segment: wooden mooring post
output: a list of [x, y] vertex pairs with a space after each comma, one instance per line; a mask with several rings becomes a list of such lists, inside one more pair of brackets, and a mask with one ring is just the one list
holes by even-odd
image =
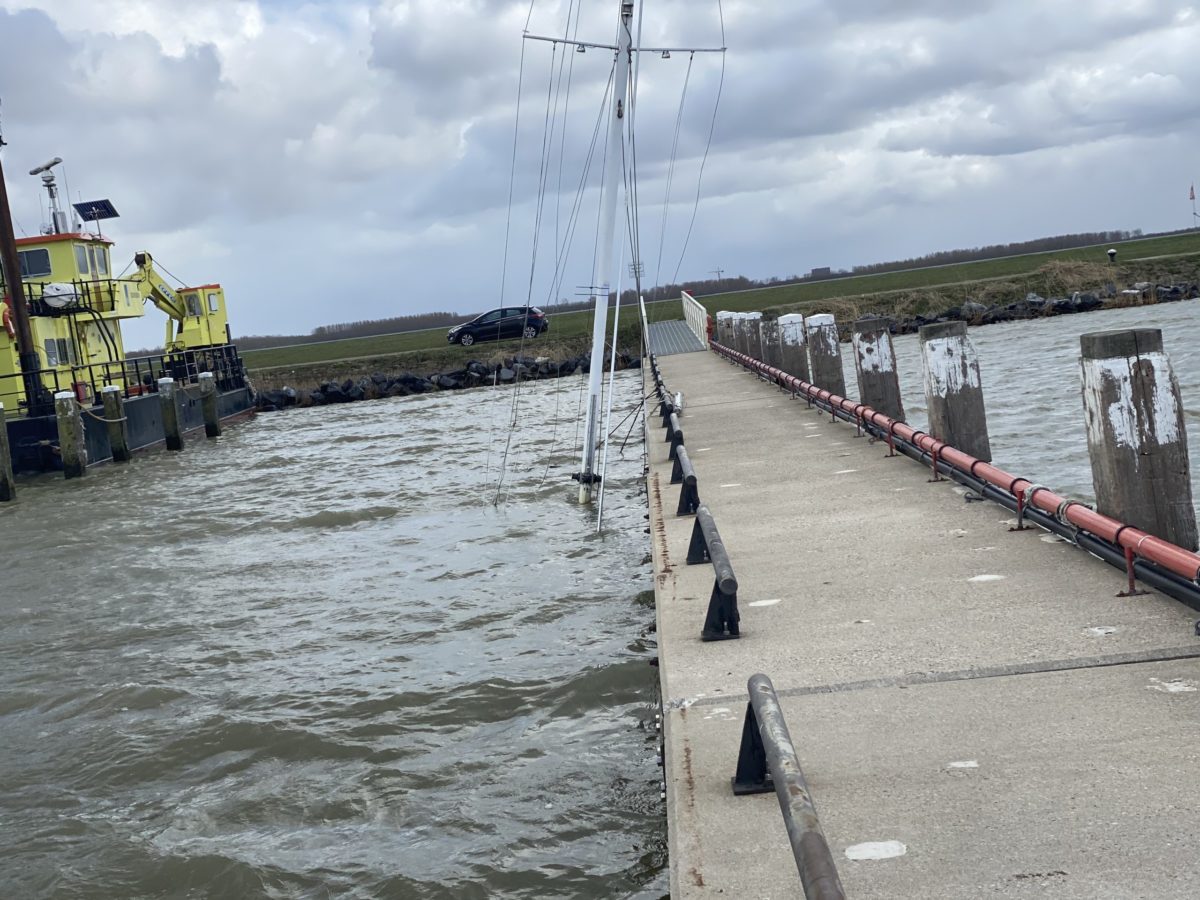
[[812, 383], [820, 388], [842, 397], [846, 397], [846, 390], [840, 350], [839, 332], [834, 315], [829, 314], [818, 314], [805, 318], [804, 323], [807, 333], [807, 341], [811, 367]]
[[182, 432], [176, 395], [176, 384], [173, 378], [167, 377], [158, 380], [165, 443], [168, 450], [173, 451], [182, 451], [184, 447]]
[[922, 326], [919, 331], [929, 423], [929, 434], [985, 462], [992, 461], [978, 358], [973, 344], [967, 335], [967, 325], [963, 322], [948, 322]]
[[888, 320], [875, 317], [864, 317], [855, 322], [853, 334], [854, 359], [861, 402], [899, 421], [904, 421], [905, 417], [898, 378], [895, 355]]
[[744, 314], [746, 330], [746, 341], [747, 345], [746, 354], [755, 359], [763, 360], [762, 322], [762, 312], [749, 312]]
[[16, 488], [12, 463], [11, 452], [8, 438], [4, 407], [3, 403], [0, 403], [0, 502], [8, 502], [16, 499]]
[[1082, 394], [1087, 424], [1088, 446], [1098, 511], [1187, 549], [1198, 549], [1197, 523], [1193, 503], [1188, 446], [1179, 386], [1164, 348], [1160, 329], [1134, 329], [1081, 335]]
[[84, 428], [77, 398], [73, 391], [60, 391], [54, 395], [60, 453], [65, 478], [69, 479], [83, 477], [88, 462], [87, 455]]
[[780, 334], [778, 316], [764, 316], [761, 321], [760, 328], [762, 339], [762, 360], [772, 367], [780, 368]]
[[728, 311], [718, 311], [715, 317], [717, 342], [729, 348], [734, 346], [734, 338], [732, 333], [733, 313]]
[[128, 462], [131, 458], [128, 437], [128, 433], [121, 388], [114, 385], [106, 385], [101, 389], [101, 393], [106, 429], [112, 456], [113, 462]]
[[206, 436], [210, 438], [219, 437], [222, 433], [222, 428], [220, 422], [217, 386], [212, 372], [202, 372], [198, 376], [203, 416]]
[[799, 314], [785, 314], [778, 318], [781, 360], [780, 367], [791, 376], [798, 378], [807, 383], [811, 383], [810, 373], [803, 320], [803, 316]]

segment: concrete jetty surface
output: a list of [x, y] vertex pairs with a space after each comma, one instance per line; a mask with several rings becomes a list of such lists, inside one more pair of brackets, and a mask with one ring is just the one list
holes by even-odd
[[686, 400], [681, 422], [702, 499], [712, 511], [739, 580], [740, 640], [702, 644], [700, 634], [713, 582], [713, 566], [684, 563], [694, 517], [678, 517], [663, 431], [648, 419], [649, 484], [665, 731], [672, 897], [777, 898], [802, 896], [775, 794], [735, 797], [731, 792], [750, 674], [763, 671], [772, 678], [849, 898], [1192, 898], [1200, 896], [1200, 644], [1194, 630], [1197, 613], [1158, 593], [1119, 599], [1125, 575], [1038, 529], [1012, 533], [1015, 515], [990, 502], [965, 502], [965, 489], [949, 481], [930, 483], [930, 471], [826, 416], [707, 351], [659, 358], [665, 382]]

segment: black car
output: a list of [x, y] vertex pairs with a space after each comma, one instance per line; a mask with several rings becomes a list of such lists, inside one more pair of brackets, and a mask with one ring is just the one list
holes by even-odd
[[529, 339], [534, 338], [549, 329], [549, 320], [542, 310], [535, 307], [508, 307], [490, 310], [463, 324], [451, 328], [448, 333], [448, 342], [469, 346], [478, 341], [525, 337]]

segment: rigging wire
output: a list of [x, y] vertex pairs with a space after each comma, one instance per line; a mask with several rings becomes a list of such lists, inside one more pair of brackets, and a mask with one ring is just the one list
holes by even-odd
[[657, 291], [661, 283], [660, 277], [667, 229], [671, 192], [685, 107], [686, 98], [695, 56], [694, 51], [689, 57], [677, 113], [668, 167], [660, 226], [660, 238], [656, 268], [654, 290]]
[[[510, 242], [513, 200], [518, 143], [525, 54], [525, 43], [523, 39], [520, 56], [515, 119], [509, 189], [508, 194], [499, 303], [502, 308], [504, 302], [507, 273], [507, 265]], [[532, 16], [533, 0], [531, 0], [529, 15]], [[526, 28], [529, 26], [527, 16]]]
[[[672, 279], [672, 283], [678, 283], [678, 276], [684, 260], [696, 220], [700, 200], [703, 175], [712, 143], [722, 94], [726, 71], [726, 52], [722, 50], [721, 55], [721, 68], [711, 122], [697, 180], [697, 188], [695, 202], [678, 264]], [[725, 29], [722, 0], [718, 0], [718, 8], [720, 23], [722, 48], [726, 46]]]

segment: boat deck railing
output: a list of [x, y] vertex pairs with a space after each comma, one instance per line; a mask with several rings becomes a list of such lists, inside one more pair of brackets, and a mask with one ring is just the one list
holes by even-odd
[[[73, 391], [81, 403], [88, 405], [98, 403], [101, 389], [109, 384], [119, 387], [126, 399], [158, 391], [158, 379], [168, 377], [183, 385], [198, 383], [198, 375], [204, 371], [213, 373], [219, 392], [234, 390], [247, 386], [244, 365], [235, 345], [228, 344], [198, 349], [126, 358], [122, 360], [91, 364], [79, 364], [41, 369], [36, 373], [39, 382], [50, 396], [61, 391]], [[24, 392], [24, 374], [0, 375], [0, 398], [18, 396]], [[30, 404], [22, 399], [20, 407], [25, 414], [30, 413]], [[34, 407], [45, 407], [49, 398], [44, 396]], [[5, 403], [10, 410], [18, 406], [14, 403]]]

